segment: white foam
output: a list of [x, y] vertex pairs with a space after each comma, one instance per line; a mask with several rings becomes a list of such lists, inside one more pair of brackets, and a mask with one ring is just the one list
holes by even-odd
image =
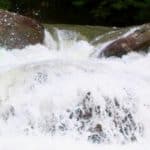
[[[108, 150], [119, 149], [125, 149], [137, 150], [142, 148], [144, 149], [148, 149], [150, 136], [150, 118], [149, 114], [150, 108], [150, 103], [149, 99], [150, 95], [150, 54], [143, 56], [142, 54], [132, 53], [121, 58], [98, 59], [89, 57], [94, 48], [87, 41], [79, 40], [70, 45], [61, 51], [54, 50], [55, 46], [51, 49], [41, 45], [29, 46], [22, 50], [5, 51], [7, 50], [1, 48], [0, 55], [0, 137], [1, 135], [0, 149], [5, 150], [30, 149], [34, 150], [61, 149], [83, 149], [83, 148], [96, 150], [100, 148]], [[99, 104], [104, 111], [105, 105], [104, 97], [106, 96], [110, 98], [110, 99], [117, 98], [120, 104], [132, 110], [135, 111], [135, 120], [141, 122], [144, 126], [144, 136], [137, 135], [138, 140], [135, 144], [115, 145], [121, 141], [118, 131], [112, 130], [112, 120], [105, 117], [98, 120], [100, 118], [92, 118], [94, 123], [99, 121], [103, 121], [104, 128], [109, 134], [112, 144], [108, 145], [95, 145], [88, 143], [86, 137], [88, 133], [78, 134], [75, 130], [76, 120], [71, 121], [67, 118], [66, 109], [74, 109], [81, 101], [89, 90], [92, 93], [93, 101], [92, 105]], [[50, 127], [59, 123], [59, 120], [66, 122], [68, 126], [68, 129], [65, 134], [60, 132], [57, 132], [53, 139], [49, 134]], [[113, 132], [118, 134], [119, 138], [114, 139]], [[55, 118], [51, 117], [54, 113], [57, 117]], [[130, 104], [129, 98], [132, 99]], [[135, 103], [135, 107], [131, 106]], [[65, 118], [58, 118], [61, 116]], [[61, 137], [60, 135], [65, 135]]]

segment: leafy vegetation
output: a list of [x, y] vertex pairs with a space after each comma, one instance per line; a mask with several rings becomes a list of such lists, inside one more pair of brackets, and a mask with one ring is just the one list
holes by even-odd
[[10, 0], [7, 0], [3, 1], [5, 0], [0, 0], [0, 9], [9, 9], [11, 6]]
[[114, 25], [123, 26], [128, 25], [145, 23], [150, 21], [150, 0], [125, 0], [127, 1], [121, 0], [4, 0], [0, 0], [0, 8], [6, 9], [18, 12], [22, 14], [26, 15], [40, 19], [45, 22], [60, 23], [86, 24], [101, 25]]

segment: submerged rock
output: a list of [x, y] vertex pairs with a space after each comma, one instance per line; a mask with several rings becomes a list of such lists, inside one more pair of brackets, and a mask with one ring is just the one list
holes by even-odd
[[43, 43], [44, 35], [44, 27], [36, 21], [30, 18], [14, 13], [8, 12], [9, 11], [0, 10], [0, 46], [5, 47], [9, 49], [18, 48], [20, 49], [23, 48], [28, 45], [33, 45], [39, 43]]
[[123, 55], [129, 53], [127, 52], [136, 51], [142, 51], [146, 52], [148, 49], [150, 45], [150, 24], [145, 24], [136, 29], [134, 32], [130, 34], [125, 37], [122, 37], [114, 41], [104, 48], [100, 54], [99, 57], [102, 56], [107, 56], [105, 57], [113, 56], [117, 56], [121, 57]]
[[84, 37], [84, 39], [89, 41], [90, 42], [98, 36], [101, 35], [106, 34], [106, 33], [111, 31], [114, 30], [114, 29], [110, 27], [98, 26], [81, 25], [76, 25], [62, 24], [44, 24], [45, 28], [51, 33], [53, 33], [54, 28], [55, 29], [62, 30], [70, 31], [78, 33]]

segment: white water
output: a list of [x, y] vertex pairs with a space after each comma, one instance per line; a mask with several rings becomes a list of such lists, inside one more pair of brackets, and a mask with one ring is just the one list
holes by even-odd
[[135, 150], [148, 149], [150, 137], [150, 103], [149, 99], [150, 95], [150, 54], [144, 55], [135, 53], [131, 53], [121, 58], [106, 58], [98, 59], [90, 56], [95, 52], [95, 48], [87, 42], [80, 39], [76, 33], [63, 30], [57, 32], [57, 40], [47, 33], [45, 41], [46, 46], [38, 45], [26, 47], [25, 49], [21, 50], [6, 51], [5, 49], [0, 49], [0, 150], [50, 150], [48, 149], [57, 150], [63, 149], [70, 150], [82, 149], [93, 150], [104, 149], [113, 150], [118, 150], [122, 149]]

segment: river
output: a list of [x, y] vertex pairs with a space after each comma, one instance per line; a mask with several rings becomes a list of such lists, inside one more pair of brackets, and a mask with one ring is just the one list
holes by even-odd
[[0, 149], [3, 150], [62, 150], [77, 150], [96, 150], [100, 149], [105, 150], [134, 150], [149, 149], [150, 131], [150, 98], [150, 54], [142, 54], [133, 52], [120, 58], [115, 57], [105, 58], [97, 58], [98, 53], [101, 51], [101, 47], [105, 47], [109, 42], [101, 44], [96, 47], [88, 42], [77, 33], [70, 31], [56, 29], [55, 36], [45, 31], [45, 45], [38, 44], [33, 46], [28, 46], [22, 50], [16, 49], [9, 51], [0, 47]]

